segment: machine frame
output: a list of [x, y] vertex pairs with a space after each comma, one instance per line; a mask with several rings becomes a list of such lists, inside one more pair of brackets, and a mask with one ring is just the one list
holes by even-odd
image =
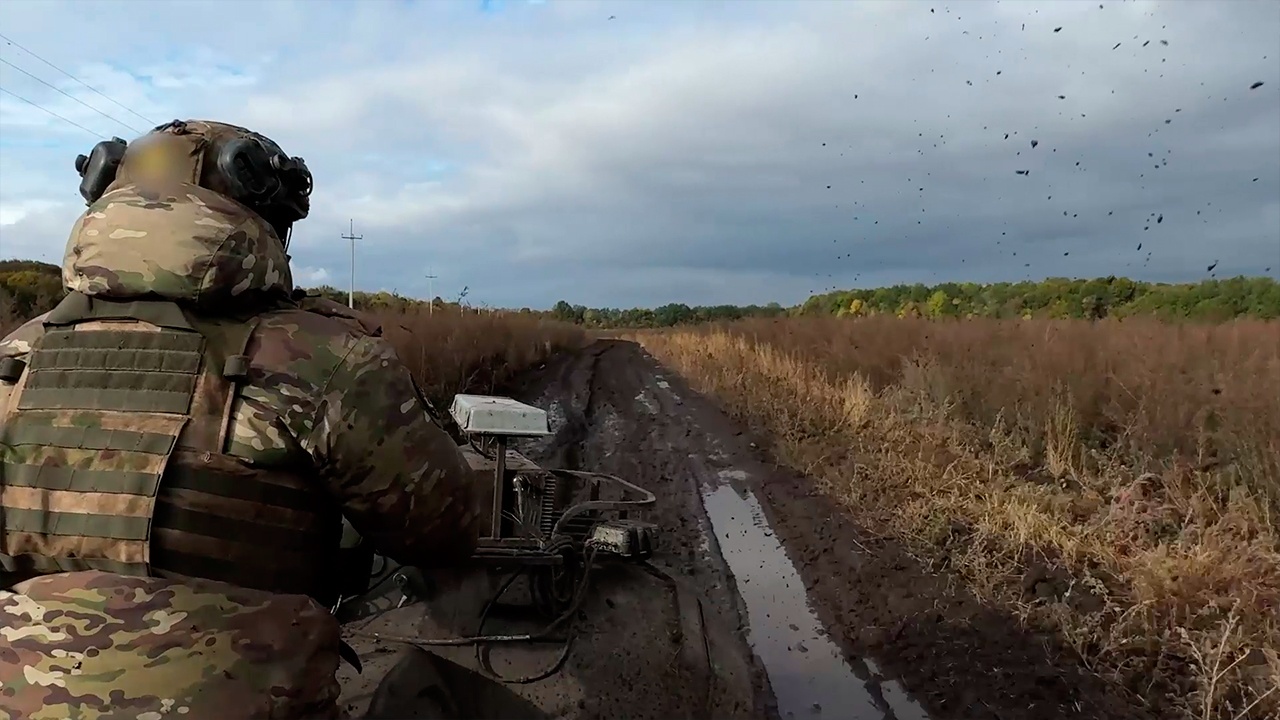
[[490, 511], [486, 534], [481, 537], [474, 555], [476, 561], [504, 565], [562, 565], [568, 556], [581, 555], [588, 547], [619, 559], [642, 560], [652, 555], [655, 526], [630, 519], [630, 513], [652, 506], [657, 501], [653, 493], [623, 479], [603, 473], [542, 468], [510, 447], [511, 440], [551, 436], [547, 412], [504, 396], [458, 394], [451, 403], [450, 414], [467, 441], [461, 449], [479, 485], [485, 487]]

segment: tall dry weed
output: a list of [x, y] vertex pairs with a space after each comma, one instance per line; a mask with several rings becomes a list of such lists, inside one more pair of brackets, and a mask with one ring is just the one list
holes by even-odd
[[945, 557], [976, 593], [1017, 610], [1028, 624], [1054, 627], [1075, 647], [1088, 665], [1160, 710], [1201, 718], [1263, 718], [1280, 712], [1280, 324], [1245, 320], [1217, 326], [1167, 325], [1149, 321], [932, 321], [872, 318], [762, 321], [639, 336], [643, 345], [754, 426], [773, 435], [783, 459], [813, 476], [866, 524], [904, 538], [925, 557]]
[[580, 347], [585, 341], [586, 335], [575, 325], [517, 315], [429, 312], [425, 309], [382, 315], [384, 334], [393, 345], [429, 399], [439, 407], [447, 407], [453, 395], [460, 392], [492, 393], [498, 391], [520, 372], [543, 363], [558, 351]]

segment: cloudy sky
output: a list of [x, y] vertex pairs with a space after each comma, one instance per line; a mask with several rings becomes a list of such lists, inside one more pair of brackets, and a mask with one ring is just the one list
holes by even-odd
[[0, 55], [0, 257], [60, 259], [68, 230], [83, 206], [72, 161], [101, 137], [130, 138], [172, 117], [216, 119], [252, 127], [306, 160], [317, 178], [311, 216], [296, 227], [291, 249], [297, 281], [346, 286], [350, 269], [347, 223], [357, 232], [356, 287], [425, 297], [432, 273], [437, 294], [497, 306], [547, 307], [559, 299], [595, 306], [795, 301], [832, 287], [1119, 274], [1161, 281], [1280, 273], [1280, 3], [1262, 1], [899, 2], [598, 2], [587, 0], [198, 2], [5, 0]]

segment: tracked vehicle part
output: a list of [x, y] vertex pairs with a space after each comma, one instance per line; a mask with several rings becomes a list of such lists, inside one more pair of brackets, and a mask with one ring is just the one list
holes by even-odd
[[[506, 397], [459, 394], [450, 406], [450, 414], [465, 439], [459, 449], [472, 474], [484, 507], [490, 508], [473, 557], [478, 566], [508, 574], [480, 613], [478, 626], [472, 633], [450, 638], [395, 636], [350, 629], [351, 634], [424, 647], [476, 646], [477, 663], [484, 674], [503, 683], [533, 683], [559, 671], [570, 653], [576, 617], [586, 595], [593, 566], [608, 562], [644, 563], [653, 553], [658, 526], [630, 517], [631, 513], [651, 507], [656, 501], [654, 494], [621, 478], [600, 473], [542, 468], [508, 446], [510, 439], [551, 435], [546, 411]], [[558, 639], [552, 635], [563, 629], [563, 648], [552, 665], [539, 673], [517, 678], [503, 677], [490, 666], [484, 645], [499, 643], [530, 643]], [[517, 634], [485, 634], [485, 625], [500, 600], [520, 577], [527, 578], [532, 606], [549, 621], [540, 631]], [[392, 568], [386, 560], [367, 593], [389, 581], [396, 585], [401, 596], [396, 608], [431, 595], [431, 587], [415, 568]], [[343, 601], [333, 611], [343, 611]]]
[[513, 437], [533, 437], [551, 435], [546, 412], [542, 410], [507, 397], [457, 394], [451, 406], [450, 413], [462, 432], [470, 436]]
[[649, 558], [652, 554], [654, 545], [653, 524], [628, 520], [614, 520], [598, 523], [593, 527], [589, 543], [593, 546], [621, 558], [638, 560]]
[[[629, 513], [651, 506], [655, 501], [652, 493], [622, 479], [605, 474], [541, 468], [507, 445], [512, 438], [543, 437], [551, 434], [546, 411], [506, 397], [459, 394], [455, 397], [449, 412], [468, 442], [461, 450], [490, 511], [474, 557], [477, 561], [498, 565], [537, 565], [557, 567], [565, 564], [566, 554], [581, 557], [589, 539], [596, 539], [598, 547], [615, 558], [648, 557], [644, 547], [651, 548], [657, 527], [628, 519]], [[597, 527], [607, 520], [604, 513], [613, 513], [630, 525], [609, 525], [597, 532]], [[564, 552], [566, 543], [572, 552]]]

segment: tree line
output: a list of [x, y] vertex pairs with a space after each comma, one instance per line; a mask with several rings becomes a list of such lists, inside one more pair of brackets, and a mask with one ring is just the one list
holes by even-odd
[[799, 315], [833, 315], [849, 317], [877, 314], [936, 318], [953, 317], [1095, 319], [1149, 314], [1172, 320], [1222, 321], [1237, 317], [1280, 318], [1280, 283], [1268, 277], [1239, 277], [1178, 284], [1148, 283], [1115, 276], [1092, 279], [1049, 278], [1038, 282], [958, 283], [898, 285], [887, 288], [848, 290], [812, 296], [795, 311]]
[[[1149, 283], [1115, 276], [1092, 279], [1049, 278], [1038, 282], [904, 284], [874, 289], [853, 289], [814, 295], [798, 306], [785, 307], [780, 304], [695, 306], [673, 303], [654, 308], [591, 308], [561, 300], [549, 310], [519, 309], [492, 310], [478, 309], [436, 298], [433, 312], [500, 312], [553, 319], [592, 328], [656, 328], [763, 317], [816, 316], [857, 317], [875, 315], [939, 318], [1067, 318], [1096, 319], [1150, 314], [1172, 320], [1222, 321], [1237, 317], [1280, 319], [1280, 283], [1268, 277], [1240, 277], [1181, 284]], [[38, 261], [0, 260], [0, 323], [35, 316], [53, 307], [63, 296], [60, 267]], [[372, 293], [356, 291], [353, 298], [356, 309], [375, 312], [408, 312], [427, 309], [427, 301], [384, 291]], [[308, 291], [346, 305], [347, 292], [326, 285]]]

